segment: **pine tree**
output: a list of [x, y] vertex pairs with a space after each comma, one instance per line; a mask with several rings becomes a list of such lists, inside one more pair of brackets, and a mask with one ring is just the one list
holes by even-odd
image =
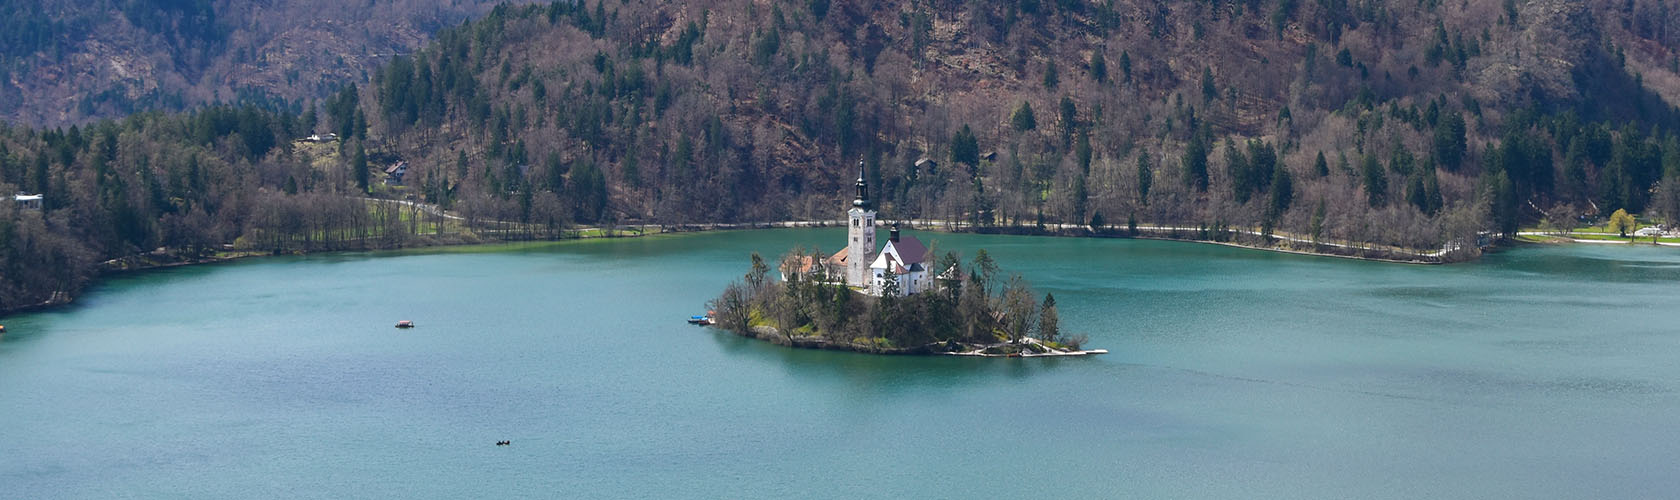
[[1466, 124], [1460, 112], [1447, 112], [1443, 118], [1439, 120], [1433, 134], [1433, 143], [1436, 163], [1450, 172], [1458, 169], [1467, 148], [1466, 137]]
[[1132, 79], [1132, 62], [1128, 51], [1123, 51], [1121, 57], [1120, 55], [1119, 63], [1122, 73], [1123, 81], [1129, 83]]
[[1059, 334], [1059, 316], [1055, 300], [1053, 294], [1047, 293], [1045, 298], [1041, 305], [1041, 311], [1039, 317], [1039, 325], [1038, 329], [1041, 340], [1055, 342]]
[[1234, 145], [1234, 141], [1226, 140], [1224, 151], [1228, 176], [1231, 180], [1232, 195], [1238, 203], [1246, 203], [1256, 187], [1249, 164], [1248, 158], [1238, 149]]
[[1218, 95], [1218, 91], [1210, 68], [1205, 67], [1201, 77], [1201, 86], [1204, 102], [1214, 100]]
[[1206, 192], [1209, 184], [1208, 161], [1207, 157], [1210, 152], [1210, 133], [1204, 121], [1199, 131], [1194, 133], [1187, 144], [1182, 161], [1186, 174], [1184, 178], [1187, 185], [1199, 192]]
[[1093, 157], [1093, 149], [1090, 142], [1089, 132], [1082, 132], [1075, 144], [1075, 150], [1076, 158], [1080, 167], [1082, 175], [1089, 175], [1090, 167]]
[[1094, 50], [1091, 55], [1089, 65], [1090, 73], [1094, 81], [1098, 83], [1104, 83], [1107, 76], [1107, 70], [1106, 61], [1101, 50]]
[[1148, 202], [1148, 195], [1153, 179], [1153, 175], [1150, 164], [1150, 158], [1147, 152], [1140, 152], [1137, 162], [1137, 181], [1138, 197], [1140, 204], [1147, 206]]
[[1364, 184], [1364, 189], [1368, 197], [1370, 207], [1379, 207], [1386, 204], [1387, 186], [1386, 173], [1375, 157], [1367, 154], [1362, 161], [1362, 176]]
[[1012, 116], [1012, 124], [1015, 130], [1022, 132], [1029, 131], [1036, 129], [1036, 120], [1029, 102], [1023, 101], [1020, 107], [1016, 110]]
[[1275, 168], [1271, 182], [1269, 208], [1267, 215], [1268, 219], [1275, 220], [1288, 210], [1293, 200], [1293, 183], [1291, 177], [1285, 168]]
[[967, 124], [953, 134], [951, 148], [951, 160], [953, 164], [964, 164], [972, 166], [978, 165], [979, 155], [977, 139]]
[[1064, 96], [1060, 102], [1060, 113], [1062, 132], [1063, 147], [1067, 147], [1071, 141], [1073, 132], [1077, 126], [1077, 108], [1075, 102], [1068, 96]]
[[883, 299], [883, 306], [890, 308], [891, 301], [901, 296], [902, 292], [900, 281], [897, 273], [889, 272], [883, 282], [881, 293]]
[[750, 253], [751, 265], [750, 271], [745, 276], [746, 281], [753, 291], [762, 290], [766, 282], [766, 278], [769, 268], [765, 261], [757, 251]]
[[364, 147], [362, 143], [358, 141], [356, 147], [356, 151], [352, 161], [352, 174], [358, 189], [365, 194], [369, 192], [369, 171], [368, 161]]

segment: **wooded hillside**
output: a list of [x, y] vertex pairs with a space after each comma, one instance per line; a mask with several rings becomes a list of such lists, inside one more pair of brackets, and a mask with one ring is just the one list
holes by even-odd
[[368, 72], [398, 55], [416, 51], [438, 30], [482, 15], [497, 3], [490, 0], [369, 0], [348, 2], [312, 0], [261, 1], [243, 0], [26, 0], [0, 3], [0, 120], [38, 126], [62, 127], [149, 110], [183, 110], [218, 102], [256, 102], [291, 107], [322, 96], [350, 82], [365, 80]]
[[[88, 263], [164, 247], [201, 248], [240, 241], [243, 249], [360, 246], [403, 217], [372, 219], [349, 201], [363, 193], [435, 203], [467, 219], [525, 223], [520, 237], [560, 234], [551, 228], [580, 225], [835, 218], [862, 158], [884, 219], [930, 218], [987, 226], [1137, 221], [1201, 228], [1256, 228], [1349, 243], [1450, 250], [1448, 259], [1474, 258], [1477, 231], [1513, 232], [1521, 222], [1606, 214], [1618, 209], [1676, 220], [1680, 155], [1675, 15], [1663, 2], [1385, 2], [1377, 0], [870, 2], [716, 0], [681, 4], [597, 2], [498, 7], [476, 22], [440, 31], [423, 50], [390, 60], [362, 81], [297, 111], [260, 105], [220, 106], [180, 115], [143, 114], [78, 129], [0, 129], [0, 184], [49, 195], [41, 217], [11, 211], [7, 252], [0, 260], [13, 296], [34, 298], [79, 285], [87, 266], [54, 266], [65, 277], [47, 288], [18, 282], [53, 254]], [[400, 160], [410, 166], [402, 187], [381, 187], [382, 167]], [[340, 135], [332, 145], [311, 145], [294, 139], [327, 131]]]
[[1285, 0], [1222, 2], [891, 2], [862, 5], [821, 2], [705, 2], [681, 6], [578, 4], [502, 9], [470, 27], [446, 31], [429, 48], [384, 67], [362, 93], [375, 142], [417, 161], [421, 178], [435, 185], [467, 185], [490, 199], [454, 199], [489, 210], [524, 189], [562, 193], [574, 167], [604, 176], [609, 204], [575, 214], [579, 221], [620, 220], [690, 221], [829, 217], [850, 178], [846, 168], [863, 157], [888, 217], [963, 220], [982, 224], [1085, 223], [1094, 215], [1193, 225], [1275, 226], [1297, 232], [1429, 249], [1492, 224], [1508, 230], [1563, 203], [1582, 214], [1651, 206], [1665, 168], [1662, 158], [1677, 115], [1662, 97], [1676, 74], [1663, 14], [1637, 2], [1619, 11], [1560, 1], [1465, 4]]

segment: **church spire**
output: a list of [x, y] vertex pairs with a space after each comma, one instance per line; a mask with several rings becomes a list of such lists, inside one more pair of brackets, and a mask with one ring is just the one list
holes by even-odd
[[859, 175], [856, 181], [857, 196], [852, 203], [854, 207], [860, 208], [868, 210], [871, 204], [868, 198], [867, 191], [867, 183], [865, 177], [864, 163], [861, 159], [858, 163]]

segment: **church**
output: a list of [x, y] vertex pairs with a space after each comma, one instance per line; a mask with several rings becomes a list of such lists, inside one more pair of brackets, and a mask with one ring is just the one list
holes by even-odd
[[[931, 272], [933, 256], [922, 242], [913, 236], [902, 236], [897, 223], [892, 224], [886, 244], [877, 250], [875, 225], [877, 213], [868, 198], [867, 184], [863, 170], [863, 163], [859, 161], [859, 176], [856, 182], [857, 195], [848, 212], [848, 242], [842, 249], [822, 262], [830, 276], [843, 276], [847, 284], [871, 295], [880, 296], [896, 286], [898, 296], [908, 296], [928, 290], [933, 284]], [[802, 270], [808, 272], [812, 266], [806, 264]]]

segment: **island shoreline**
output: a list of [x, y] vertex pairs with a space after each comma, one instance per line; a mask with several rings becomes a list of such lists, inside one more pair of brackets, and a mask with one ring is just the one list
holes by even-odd
[[[937, 342], [911, 347], [884, 347], [853, 342], [840, 342], [818, 336], [790, 336], [782, 334], [776, 328], [768, 326], [754, 326], [743, 332], [713, 325], [716, 330], [788, 348], [850, 352], [862, 354], [911, 356], [943, 356], [1001, 358], [1080, 357], [1109, 353], [1107, 349], [1060, 349], [1045, 345], [1036, 339], [1026, 338], [1017, 343], [978, 344], [963, 342]], [[1014, 352], [989, 353], [985, 351], [1014, 345]]]

